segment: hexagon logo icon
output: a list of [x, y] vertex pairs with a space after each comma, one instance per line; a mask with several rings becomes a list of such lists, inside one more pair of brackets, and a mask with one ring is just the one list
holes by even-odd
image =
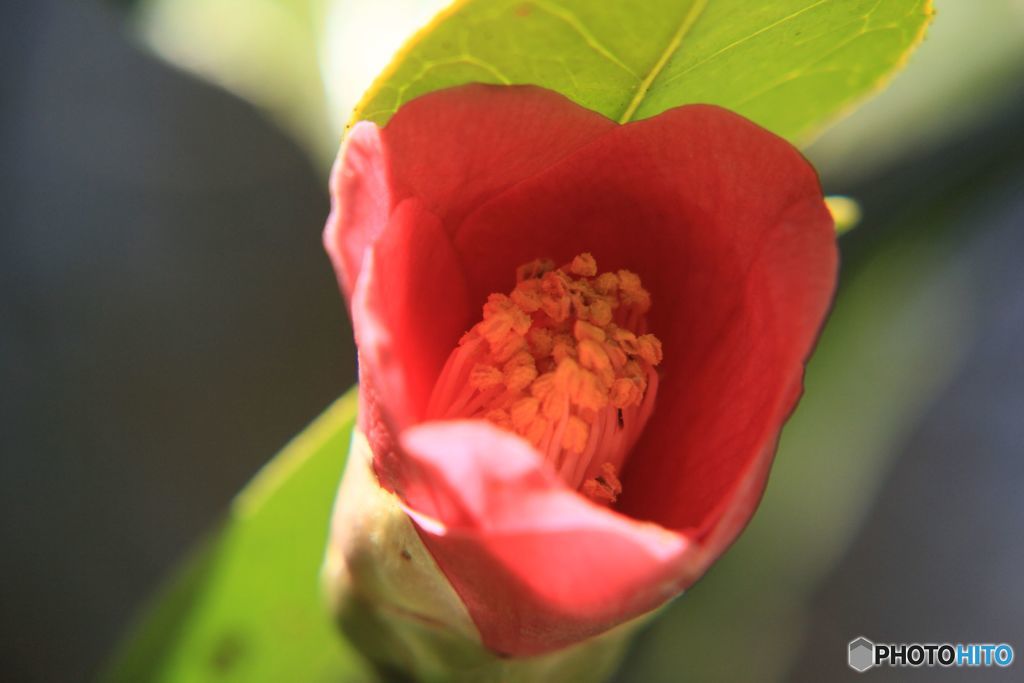
[[863, 672], [874, 666], [874, 643], [862, 636], [850, 641], [848, 648], [848, 665], [857, 672]]

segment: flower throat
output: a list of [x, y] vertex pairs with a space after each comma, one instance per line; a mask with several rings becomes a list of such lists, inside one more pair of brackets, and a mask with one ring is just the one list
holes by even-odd
[[559, 269], [549, 260], [535, 260], [516, 269], [517, 284], [510, 294], [491, 294], [483, 308], [483, 319], [467, 332], [449, 357], [435, 387], [428, 406], [427, 419], [481, 418], [524, 437], [535, 447], [569, 486], [598, 502], [613, 503], [623, 489], [617, 476], [652, 412], [659, 382], [654, 368], [662, 359], [662, 344], [653, 334], [646, 334], [646, 316], [652, 301], [637, 275], [626, 270], [598, 274], [595, 259], [586, 252]]

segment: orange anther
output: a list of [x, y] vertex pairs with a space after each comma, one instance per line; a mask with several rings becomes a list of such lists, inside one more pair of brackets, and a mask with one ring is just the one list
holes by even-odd
[[541, 327], [535, 327], [528, 333], [527, 337], [532, 354], [538, 359], [547, 357], [552, 354], [554, 343], [553, 335], [550, 329]]
[[502, 384], [503, 378], [502, 372], [493, 366], [482, 363], [478, 363], [472, 369], [469, 376], [469, 382], [472, 387], [482, 390], [487, 390]]
[[581, 365], [586, 368], [592, 370], [602, 370], [606, 368], [611, 368], [611, 362], [607, 353], [601, 344], [591, 339], [585, 339], [580, 342], [578, 349], [578, 354]]
[[575, 257], [571, 263], [569, 270], [575, 275], [586, 277], [594, 277], [597, 273], [597, 265], [593, 256], [589, 253], [584, 253]]
[[643, 360], [652, 366], [657, 365], [662, 361], [663, 355], [662, 344], [653, 334], [644, 334], [637, 341], [637, 354]]
[[540, 277], [544, 274], [554, 269], [554, 262], [548, 259], [537, 259], [518, 267], [516, 272], [517, 282]]
[[598, 476], [585, 482], [582, 488], [583, 493], [599, 502], [614, 503], [622, 490], [622, 486], [615, 472], [614, 466], [607, 462], [602, 465], [601, 472]]
[[[637, 275], [627, 270], [598, 274], [596, 260], [585, 252], [560, 268], [544, 258], [525, 264], [516, 270], [517, 284], [509, 294], [491, 294], [484, 305], [482, 319], [463, 337], [445, 365], [427, 410], [428, 418], [482, 418], [525, 437], [569, 485], [600, 503], [614, 503], [622, 489], [616, 474], [651, 413], [657, 380], [654, 368], [662, 361], [663, 348], [655, 335], [643, 334], [650, 296]], [[596, 471], [601, 473], [584, 481], [585, 476]]]
[[485, 419], [506, 430], [512, 430], [513, 426], [508, 412], [501, 409], [494, 409], [487, 412], [485, 416]]
[[565, 429], [563, 433], [561, 447], [573, 453], [581, 453], [584, 451], [589, 433], [589, 428], [586, 422], [576, 416], [570, 416], [566, 422]]
[[613, 319], [613, 312], [609, 303], [602, 299], [596, 299], [589, 304], [588, 315], [590, 322], [599, 327], [606, 327]]
[[510, 295], [511, 300], [526, 313], [532, 313], [540, 309], [543, 302], [541, 288], [537, 279], [531, 279], [520, 283]]
[[525, 433], [530, 425], [536, 418], [539, 410], [539, 401], [531, 396], [527, 396], [519, 399], [512, 404], [510, 410], [510, 415], [512, 423], [516, 430], [521, 433]]
[[615, 273], [607, 272], [595, 278], [593, 285], [596, 292], [603, 295], [614, 295], [618, 292], [619, 284], [619, 277]]
[[516, 353], [503, 367], [504, 383], [509, 390], [517, 392], [525, 390], [537, 377], [537, 371], [534, 356], [525, 350]]
[[582, 320], [577, 320], [574, 324], [573, 329], [573, 333], [576, 340], [581, 342], [586, 339], [592, 340], [597, 342], [601, 342], [605, 341], [607, 335], [602, 328]]

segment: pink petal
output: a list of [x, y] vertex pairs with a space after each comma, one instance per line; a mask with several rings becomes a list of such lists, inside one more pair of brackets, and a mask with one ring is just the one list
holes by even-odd
[[637, 522], [592, 503], [565, 487], [561, 480], [541, 464], [540, 456], [522, 439], [482, 421], [427, 422], [404, 432], [401, 444], [412, 471], [403, 495], [421, 537], [467, 606], [487, 646], [499, 652], [524, 655], [553, 650], [601, 632], [625, 620], [649, 611], [679, 590], [679, 580], [691, 546], [684, 537], [652, 524]]

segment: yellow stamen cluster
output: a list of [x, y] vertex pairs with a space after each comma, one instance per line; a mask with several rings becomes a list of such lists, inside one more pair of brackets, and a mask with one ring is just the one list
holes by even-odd
[[442, 374], [428, 410], [432, 417], [482, 417], [527, 439], [542, 452], [568, 483], [595, 499], [613, 503], [621, 488], [615, 473], [650, 413], [656, 376], [652, 369], [662, 361], [662, 344], [653, 334], [642, 334], [651, 299], [637, 275], [626, 270], [598, 274], [595, 259], [586, 252], [559, 269], [549, 260], [536, 260], [517, 269], [517, 283], [511, 294], [491, 294], [483, 308], [483, 320], [465, 334]]

